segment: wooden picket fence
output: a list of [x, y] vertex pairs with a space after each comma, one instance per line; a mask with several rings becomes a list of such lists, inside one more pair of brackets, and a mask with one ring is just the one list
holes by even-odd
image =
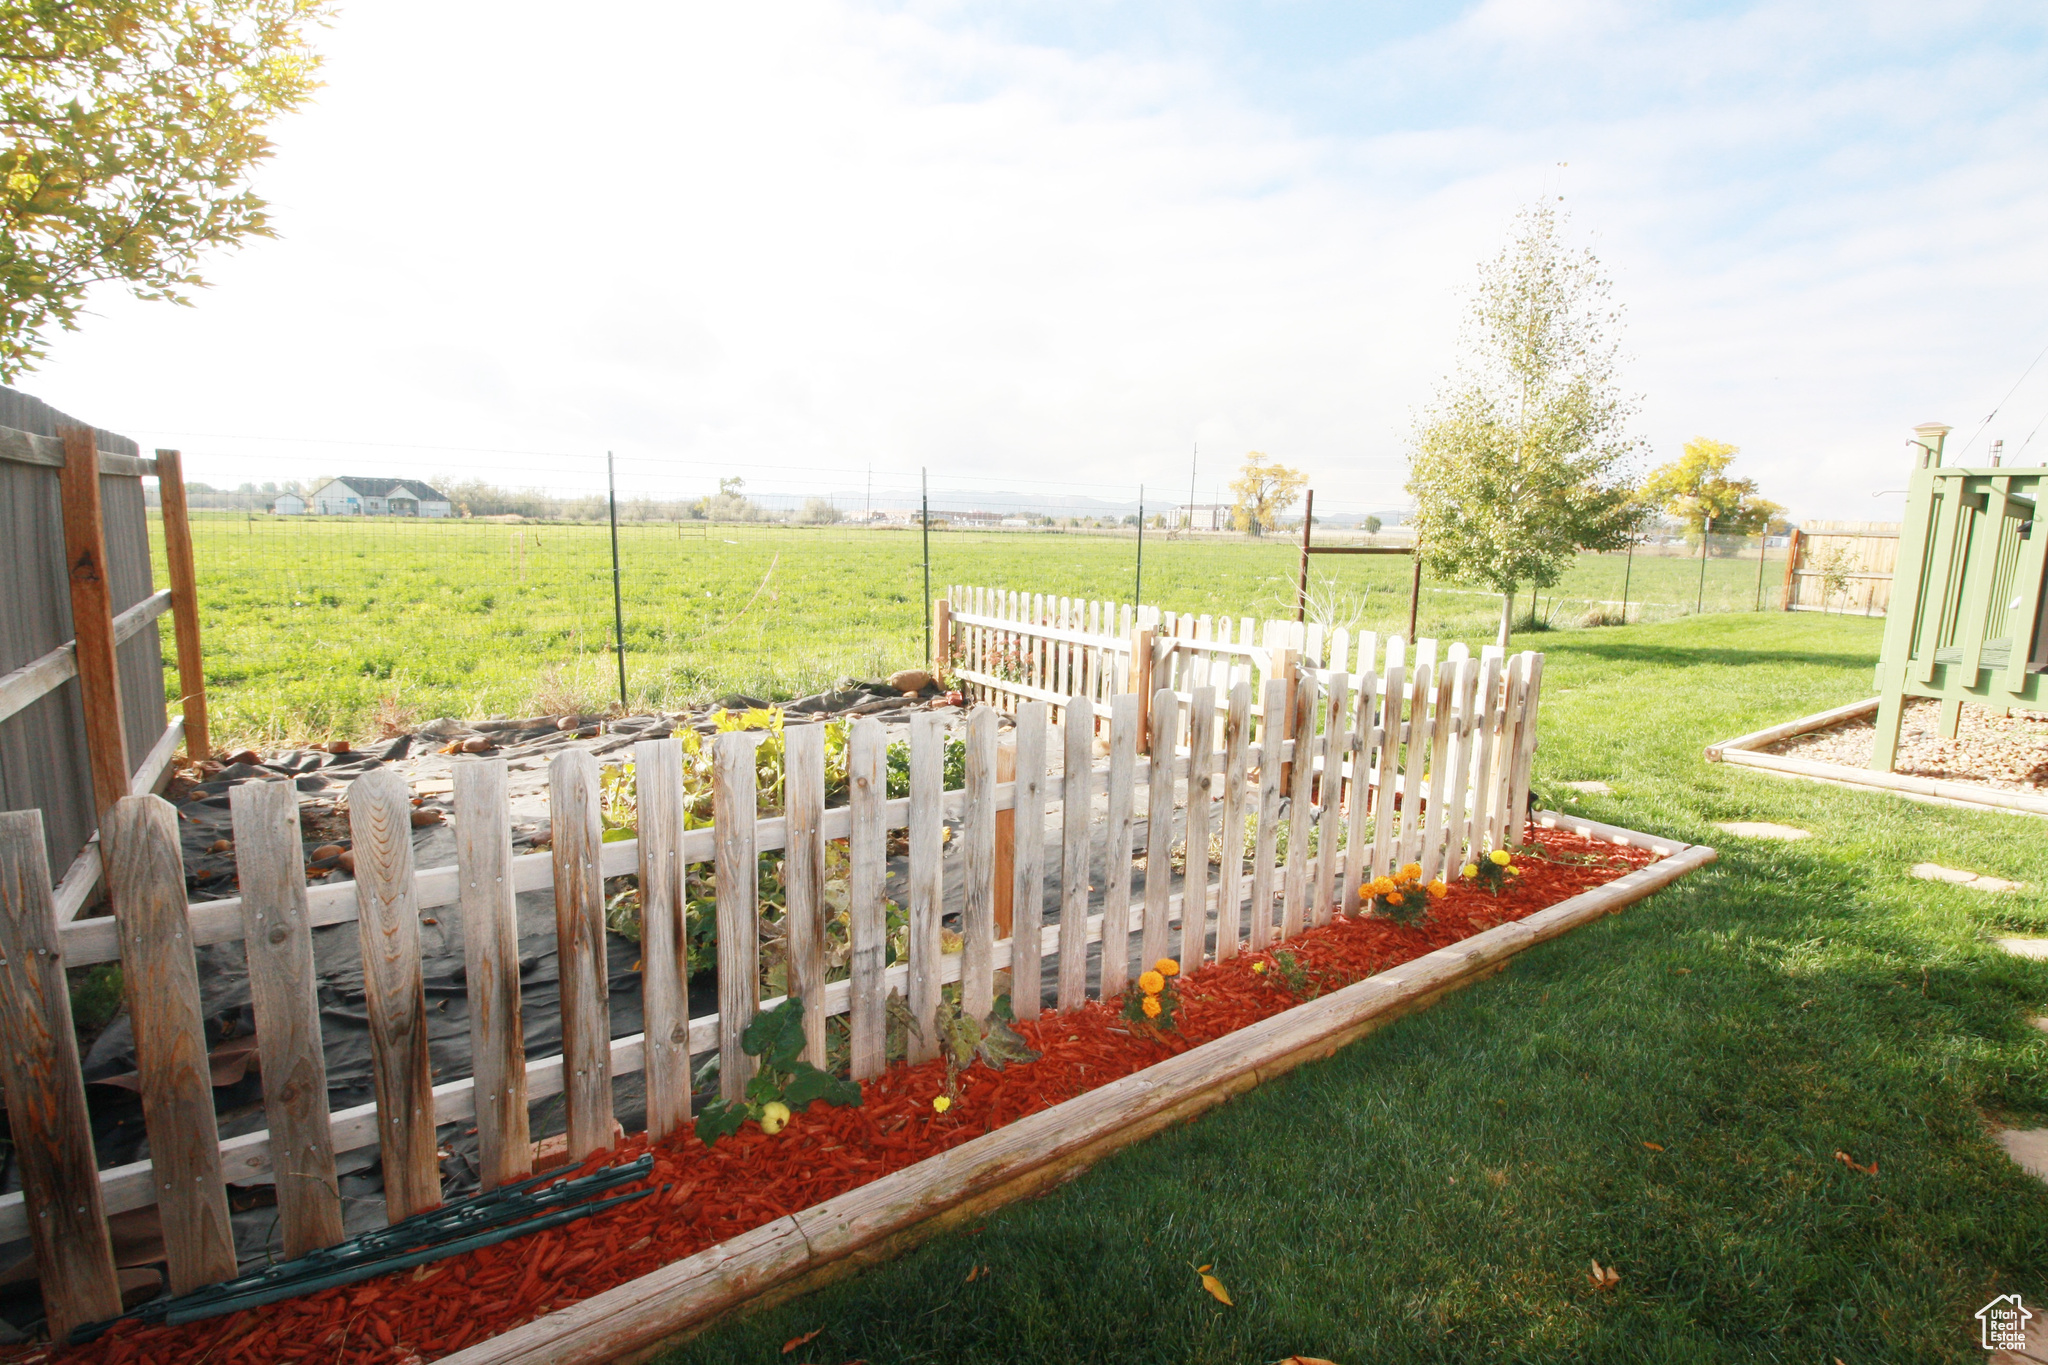
[[[113, 918], [59, 923], [51, 901], [38, 812], [0, 813], [0, 1062], [25, 1189], [0, 1198], [0, 1238], [32, 1238], [55, 1331], [120, 1309], [106, 1216], [155, 1203], [161, 1211], [174, 1293], [233, 1274], [226, 1185], [272, 1179], [287, 1256], [335, 1243], [342, 1234], [335, 1154], [378, 1144], [393, 1221], [441, 1199], [435, 1126], [475, 1123], [487, 1186], [529, 1171], [528, 1103], [562, 1092], [572, 1160], [613, 1143], [613, 1078], [644, 1070], [649, 1132], [666, 1136], [691, 1118], [691, 1059], [718, 1054], [721, 1093], [734, 1098], [752, 1074], [740, 1028], [763, 1007], [757, 857], [782, 850], [790, 991], [804, 999], [809, 1059], [827, 1063], [827, 1019], [846, 1015], [849, 1073], [871, 1078], [887, 1063], [887, 999], [900, 990], [916, 1016], [930, 1021], [946, 985], [957, 982], [964, 1011], [984, 1017], [1009, 972], [1019, 1016], [1037, 1014], [1049, 970], [1058, 1010], [1121, 993], [1137, 963], [1174, 955], [1188, 968], [1272, 945], [1359, 906], [1361, 882], [1413, 861], [1431, 878], [1522, 837], [1542, 656], [1450, 651], [1442, 664], [1411, 659], [1391, 640], [1383, 667], [1298, 669], [1292, 683], [1234, 677], [1188, 678], [1189, 692], [1068, 694], [1059, 728], [1045, 699], [912, 716], [907, 798], [887, 798], [887, 733], [872, 716], [848, 724], [848, 804], [827, 807], [825, 726], [786, 728], [783, 812], [757, 816], [756, 733], [723, 733], [713, 741], [714, 825], [685, 831], [683, 749], [676, 739], [640, 741], [634, 753], [638, 838], [603, 842], [597, 761], [576, 749], [551, 762], [552, 849], [514, 857], [503, 760], [462, 760], [454, 778], [455, 867], [414, 868], [407, 784], [389, 769], [359, 777], [347, 793], [357, 880], [308, 888], [292, 784], [252, 782], [231, 790], [240, 899], [186, 904], [174, 808], [154, 795], [124, 797], [105, 828]], [[152, 1160], [96, 1171], [63, 974], [67, 965], [122, 962]], [[222, 1141], [216, 1130], [194, 961], [196, 945], [240, 939], [247, 952], [268, 1130]], [[359, 925], [376, 1088], [374, 1104], [329, 1112], [311, 929], [352, 921]], [[459, 905], [470, 999], [474, 1075], [436, 1084], [430, 1072], [418, 923], [423, 911]], [[561, 1056], [527, 1059], [522, 1041], [515, 893], [553, 887], [564, 1037]], [[610, 1036], [604, 953], [604, 878], [631, 873], [641, 888], [644, 1034]], [[684, 868], [716, 865], [719, 1011], [687, 1018]], [[828, 979], [827, 843], [847, 841], [850, 963], [842, 979]], [[885, 896], [890, 832], [908, 839], [907, 960], [889, 964]], [[999, 935], [997, 825], [1006, 811], [1020, 831], [1007, 881], [1015, 924]], [[942, 790], [948, 730], [965, 740], [965, 788]], [[948, 821], [965, 870], [955, 902], [944, 893]], [[958, 911], [959, 950], [947, 952], [940, 922]], [[1106, 884], [1090, 885], [1093, 850], [1105, 853]], [[1015, 779], [998, 778], [1002, 748], [1014, 750]], [[1049, 887], [1057, 886], [1058, 921], [1043, 922]], [[934, 1055], [930, 1026], [909, 1059]]]

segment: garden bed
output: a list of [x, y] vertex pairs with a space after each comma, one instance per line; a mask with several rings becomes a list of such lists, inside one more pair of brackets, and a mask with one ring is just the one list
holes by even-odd
[[[1515, 953], [1640, 898], [1713, 857], [1713, 851], [1631, 836], [1629, 846], [1590, 837], [1626, 834], [1551, 816], [1536, 830], [1521, 879], [1498, 899], [1471, 884], [1455, 884], [1422, 925], [1341, 916], [1272, 950], [1208, 966], [1183, 978], [1179, 1033], [1141, 1037], [1111, 1000], [1025, 1022], [1019, 1028], [1041, 1057], [997, 1072], [978, 1067], [962, 1074], [959, 1099], [942, 1113], [931, 1102], [944, 1091], [942, 1063], [893, 1067], [866, 1084], [859, 1108], [815, 1106], [772, 1139], [752, 1127], [708, 1150], [690, 1133], [654, 1145], [656, 1196], [609, 1214], [398, 1274], [180, 1328], [121, 1327], [88, 1347], [53, 1353], [56, 1359], [114, 1365], [138, 1359], [180, 1365], [304, 1359], [343, 1364], [448, 1358], [466, 1365], [518, 1360], [561, 1362], [620, 1359], [769, 1293], [787, 1294], [901, 1250], [949, 1224], [1035, 1191], [1169, 1122], [1191, 1115], [1495, 970]], [[636, 1137], [587, 1167], [633, 1157], [649, 1145]]]

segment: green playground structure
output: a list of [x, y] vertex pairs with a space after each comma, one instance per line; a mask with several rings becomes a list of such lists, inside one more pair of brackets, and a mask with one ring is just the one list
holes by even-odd
[[1907, 697], [1939, 698], [1942, 735], [1955, 738], [1964, 702], [2008, 713], [2015, 707], [2038, 707], [2048, 695], [2042, 676], [2048, 668], [2048, 580], [2043, 577], [2048, 538], [2038, 527], [2035, 510], [2048, 480], [2048, 468], [1942, 467], [1946, 424], [1930, 423], [1916, 427], [1917, 456], [1908, 491], [1892, 597], [1877, 675], [1880, 698], [1871, 768], [1889, 772], [1893, 766]]

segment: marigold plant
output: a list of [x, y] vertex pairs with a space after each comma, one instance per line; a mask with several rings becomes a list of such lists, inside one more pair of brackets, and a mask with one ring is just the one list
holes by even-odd
[[1177, 960], [1162, 957], [1153, 967], [1138, 975], [1135, 992], [1126, 992], [1122, 1016], [1130, 1021], [1158, 1028], [1175, 1028], [1175, 1014], [1179, 1006], [1178, 994], [1171, 981], [1180, 971]]
[[1393, 875], [1375, 878], [1361, 890], [1369, 899], [1367, 911], [1406, 924], [1418, 923], [1428, 917], [1430, 902], [1443, 896], [1447, 888], [1441, 878], [1424, 884], [1420, 864], [1410, 863], [1400, 867]]

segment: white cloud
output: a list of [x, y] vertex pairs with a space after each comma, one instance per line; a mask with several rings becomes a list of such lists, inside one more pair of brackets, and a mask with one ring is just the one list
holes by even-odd
[[[799, 488], [821, 467], [915, 469], [963, 477], [1185, 487], [1187, 444], [1201, 438], [1209, 468], [1254, 445], [1313, 471], [1323, 506], [1397, 500], [1407, 416], [1450, 363], [1459, 291], [1524, 199], [1559, 190], [1618, 278], [1648, 433], [1663, 452], [1704, 431], [1741, 443], [1769, 492], [1808, 515], [1871, 516], [1870, 490], [1896, 486], [1905, 429], [1932, 415], [1968, 431], [2047, 335], [2041, 48], [1910, 11], [1766, 4], [1722, 19], [1668, 20], [1629, 6], [1494, 2], [1437, 30], [1325, 59], [1362, 103], [1330, 117], [1234, 75], [1225, 56], [1193, 48], [1081, 53], [1009, 41], [954, 14], [883, 13], [818, 1], [795, 7], [612, 5], [579, 31], [554, 7], [503, 5], [482, 25], [468, 6], [359, 2], [327, 37], [329, 88], [284, 130], [264, 183], [284, 237], [221, 261], [196, 310], [138, 304], [114, 297], [27, 387], [74, 411], [135, 431], [571, 452], [576, 456], [472, 457], [506, 480], [587, 481], [615, 448], [634, 474], [703, 488], [720, 468]], [[198, 477], [259, 478], [350, 463], [453, 467], [462, 455], [176, 435]]]

